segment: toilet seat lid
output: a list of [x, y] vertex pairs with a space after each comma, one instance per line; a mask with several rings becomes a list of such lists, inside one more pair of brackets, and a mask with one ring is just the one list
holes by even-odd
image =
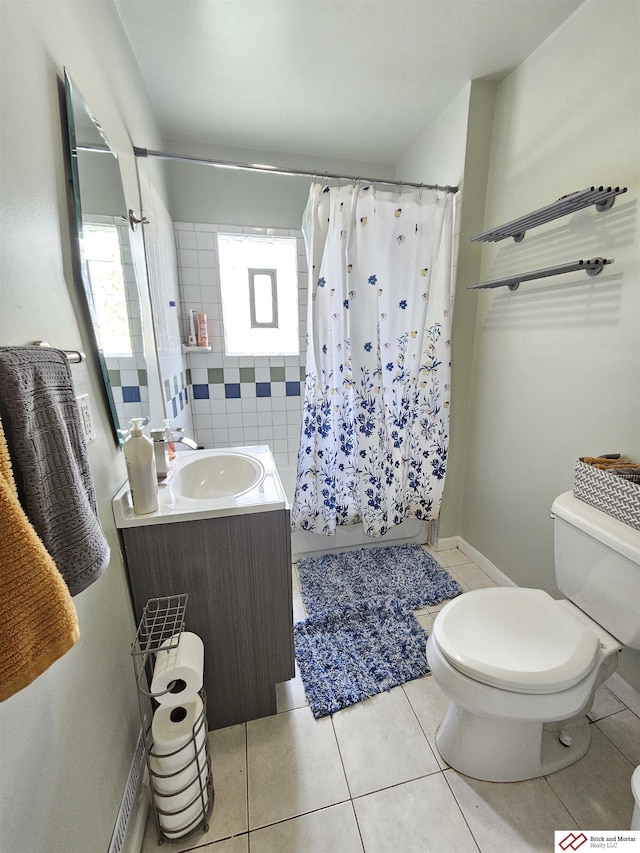
[[599, 641], [593, 633], [543, 590], [501, 587], [470, 591], [448, 603], [438, 615], [433, 628], [434, 637], [443, 654], [453, 667], [477, 681], [511, 691], [523, 693], [550, 693], [562, 691], [578, 683], [594, 668], [599, 656]]

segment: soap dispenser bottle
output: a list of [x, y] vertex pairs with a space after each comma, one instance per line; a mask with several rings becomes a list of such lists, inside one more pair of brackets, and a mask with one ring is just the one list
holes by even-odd
[[134, 513], [139, 515], [153, 512], [158, 509], [158, 493], [156, 469], [154, 454], [153, 443], [148, 437], [143, 434], [142, 427], [145, 419], [139, 418], [131, 419], [132, 428], [123, 448], [129, 481]]

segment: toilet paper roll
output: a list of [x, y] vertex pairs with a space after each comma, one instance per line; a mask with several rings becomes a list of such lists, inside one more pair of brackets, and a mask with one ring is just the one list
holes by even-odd
[[[202, 688], [204, 665], [204, 646], [202, 640], [196, 634], [189, 632], [182, 632], [177, 646], [167, 652], [161, 647], [171, 645], [173, 637], [163, 643], [157, 654], [151, 688], [152, 693], [161, 705], [174, 706], [181, 704], [190, 699]], [[165, 692], [172, 684], [170, 692]]]
[[207, 779], [202, 778], [202, 789], [197, 779], [184, 791], [174, 796], [165, 797], [154, 793], [154, 799], [161, 827], [167, 833], [176, 838], [188, 833], [205, 816], [209, 803], [209, 792], [206, 785]]
[[173, 838], [177, 838], [189, 832], [204, 815], [209, 803], [207, 786], [209, 771], [206, 759], [205, 740], [208, 733], [202, 700], [197, 695], [192, 699], [174, 707], [160, 706], [154, 715], [152, 723], [152, 745], [149, 761], [153, 794], [160, 824], [163, 830]]
[[181, 837], [187, 834], [194, 829], [203, 819], [208, 807], [208, 794], [205, 790], [205, 805], [204, 809], [200, 798], [188, 808], [183, 810], [178, 814], [165, 814], [158, 809], [158, 819], [161, 827], [166, 834], [172, 839]]
[[[202, 700], [197, 694], [194, 698], [178, 706], [162, 706], [157, 709], [152, 721], [151, 733], [153, 745], [149, 759], [150, 767], [154, 775], [154, 788], [161, 794], [173, 794], [192, 782], [197, 777], [198, 765], [202, 766], [205, 762], [206, 721], [204, 717]], [[193, 761], [197, 753], [198, 762]]]

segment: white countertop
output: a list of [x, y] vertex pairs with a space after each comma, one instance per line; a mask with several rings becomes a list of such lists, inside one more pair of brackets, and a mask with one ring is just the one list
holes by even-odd
[[[170, 523], [278, 510], [289, 508], [285, 494], [271, 451], [267, 445], [245, 447], [221, 448], [216, 450], [184, 451], [178, 453], [173, 469], [166, 480], [158, 484], [158, 511], [138, 516], [134, 513], [128, 481], [121, 487], [113, 499], [112, 504], [116, 527], [121, 528]], [[171, 488], [171, 482], [178, 467], [194, 461], [200, 456], [233, 452], [254, 457], [264, 466], [265, 476], [257, 486], [239, 495], [232, 495], [219, 498], [193, 499], [181, 496]]]

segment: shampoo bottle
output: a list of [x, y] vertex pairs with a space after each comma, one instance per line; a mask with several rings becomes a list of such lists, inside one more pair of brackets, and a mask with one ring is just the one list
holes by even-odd
[[197, 344], [200, 347], [208, 347], [208, 334], [207, 315], [204, 313], [198, 313], [196, 318], [197, 324], [196, 328]]
[[153, 443], [148, 437], [143, 434], [142, 427], [144, 419], [140, 418], [131, 419], [132, 428], [123, 448], [129, 481], [134, 513], [139, 515], [153, 512], [158, 509], [158, 493], [156, 469], [154, 454]]

